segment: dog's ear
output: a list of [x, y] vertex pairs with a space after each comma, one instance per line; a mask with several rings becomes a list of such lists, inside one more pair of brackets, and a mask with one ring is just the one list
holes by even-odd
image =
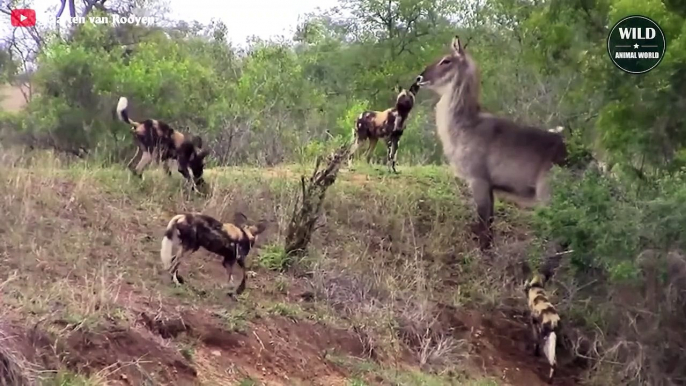
[[234, 215], [233, 221], [234, 225], [238, 226], [239, 227], [244, 226], [247, 221], [247, 216], [241, 212], [236, 212]]
[[209, 153], [210, 152], [206, 149], [202, 149], [197, 153], [197, 157], [201, 160], [205, 158]]
[[201, 149], [203, 146], [203, 141], [201, 137], [197, 135], [193, 135], [191, 139], [191, 142], [196, 148]]
[[262, 221], [257, 224], [249, 227], [248, 228], [249, 232], [254, 236], [256, 236], [262, 233], [266, 230], [268, 224], [264, 221]]

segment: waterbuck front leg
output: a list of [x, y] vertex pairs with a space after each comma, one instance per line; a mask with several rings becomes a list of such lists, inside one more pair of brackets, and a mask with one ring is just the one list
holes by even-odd
[[490, 248], [492, 244], [493, 235], [491, 226], [493, 221], [494, 204], [493, 189], [489, 181], [480, 179], [470, 181], [470, 186], [473, 198], [475, 202], [478, 216], [478, 221], [471, 229], [478, 237], [481, 250], [486, 250]]

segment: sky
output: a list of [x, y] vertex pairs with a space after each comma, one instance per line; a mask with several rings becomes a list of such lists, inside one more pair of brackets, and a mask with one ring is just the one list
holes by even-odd
[[[171, 18], [189, 21], [196, 20], [203, 23], [209, 23], [212, 18], [220, 19], [227, 25], [231, 42], [242, 46], [250, 35], [256, 35], [262, 38], [268, 38], [278, 35], [283, 35], [290, 38], [298, 22], [300, 16], [306, 13], [314, 11], [318, 8], [326, 9], [336, 5], [338, 0], [292, 0], [288, 1], [280, 0], [167, 0]], [[30, 3], [36, 11], [38, 25], [55, 25], [55, 11], [48, 12], [49, 7], [53, 7], [60, 4], [60, 0], [34, 0]], [[4, 18], [0, 27], [0, 35], [5, 36], [15, 28], [10, 26], [10, 17], [0, 13], [0, 18]], [[0, 0], [4, 8], [7, 0]], [[63, 16], [68, 14], [68, 7], [64, 12]]]

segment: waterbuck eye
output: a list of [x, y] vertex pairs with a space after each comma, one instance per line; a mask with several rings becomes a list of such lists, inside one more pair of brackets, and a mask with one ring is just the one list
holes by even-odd
[[451, 59], [447, 58], [444, 58], [439, 64], [439, 65], [443, 65], [451, 63]]

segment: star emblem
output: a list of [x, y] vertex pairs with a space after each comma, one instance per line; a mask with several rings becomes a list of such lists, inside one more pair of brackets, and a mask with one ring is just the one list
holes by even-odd
[[633, 45], [634, 49], [638, 49], [639, 47], [639, 45], [637, 44], [635, 44]]

